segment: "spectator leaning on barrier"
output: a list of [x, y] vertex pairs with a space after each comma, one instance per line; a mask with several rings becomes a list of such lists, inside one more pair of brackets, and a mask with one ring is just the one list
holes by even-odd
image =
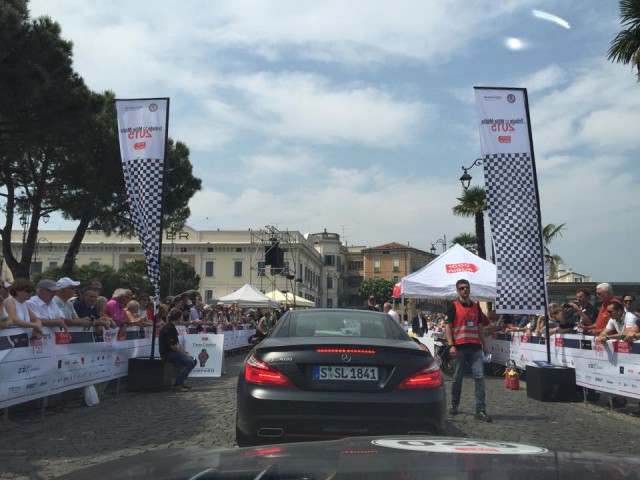
[[637, 316], [636, 311], [634, 305], [635, 300], [635, 296], [631, 294], [624, 294], [622, 297], [622, 303], [626, 312], [630, 312]]
[[177, 375], [173, 386], [176, 391], [188, 390], [191, 388], [183, 383], [198, 362], [180, 345], [177, 331], [175, 324], [181, 320], [182, 316], [181, 310], [174, 308], [169, 312], [168, 321], [160, 331], [158, 344], [161, 357], [164, 360], [181, 367], [180, 371]]
[[65, 319], [65, 323], [69, 326], [94, 327], [94, 320], [88, 317], [89, 316], [80, 317], [75, 309], [71, 299], [75, 296], [77, 287], [80, 283], [73, 280], [67, 277], [63, 277], [56, 282], [57, 290], [54, 301], [62, 312]]
[[631, 342], [638, 338], [640, 330], [637, 317], [630, 312], [626, 312], [623, 306], [618, 302], [612, 302], [608, 307], [608, 311], [610, 319], [606, 327], [594, 340], [605, 343], [608, 339], [620, 339], [629, 342]]
[[[100, 327], [109, 328], [113, 328], [117, 325], [112, 320], [104, 315], [107, 301], [105, 297], [99, 297], [98, 292], [91, 289], [86, 289], [82, 294], [80, 298], [73, 302], [73, 306], [79, 318], [89, 318], [93, 323], [94, 328], [98, 329]], [[99, 311], [97, 303], [98, 298], [103, 298], [102, 309]]]
[[63, 313], [53, 299], [58, 289], [56, 282], [49, 279], [44, 279], [39, 281], [36, 287], [36, 295], [32, 297], [26, 302], [28, 307], [40, 320], [43, 326], [52, 327], [58, 327], [64, 330], [68, 328]]
[[128, 289], [121, 288], [117, 288], [114, 292], [111, 299], [107, 302], [106, 309], [106, 314], [119, 326], [126, 326], [128, 320], [125, 311], [125, 307], [132, 296]]
[[0, 327], [4, 328], [15, 327], [29, 329], [33, 329], [33, 337], [37, 339], [41, 338], [43, 333], [41, 320], [28, 308], [27, 302], [31, 297], [35, 289], [34, 285], [29, 279], [18, 279], [13, 282], [9, 288], [9, 292], [11, 296], [4, 301], [4, 308], [7, 314], [6, 318], [0, 320]]
[[576, 302], [570, 303], [576, 307], [576, 311], [580, 316], [580, 318], [584, 327], [588, 327], [595, 324], [598, 314], [598, 310], [594, 305], [590, 303], [591, 293], [586, 289], [578, 289], [576, 293]]

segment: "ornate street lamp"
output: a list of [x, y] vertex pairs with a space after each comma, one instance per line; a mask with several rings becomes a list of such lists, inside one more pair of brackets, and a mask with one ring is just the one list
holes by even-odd
[[478, 158], [468, 167], [462, 166], [463, 174], [460, 178], [460, 181], [464, 190], [467, 190], [473, 177], [467, 172], [475, 166], [482, 165], [482, 158]]
[[438, 244], [438, 243], [442, 243], [443, 253], [445, 252], [447, 247], [446, 244], [446, 234], [445, 236], [444, 234], [442, 239], [438, 239], [436, 242], [432, 243], [431, 244], [430, 252], [435, 255], [436, 251], [436, 247], [434, 246]]

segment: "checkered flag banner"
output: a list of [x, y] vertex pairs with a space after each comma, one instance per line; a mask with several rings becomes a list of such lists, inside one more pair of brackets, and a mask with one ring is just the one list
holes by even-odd
[[160, 263], [162, 240], [163, 190], [164, 180], [165, 148], [167, 136], [169, 98], [151, 99], [116, 100], [119, 134], [125, 184], [132, 217], [146, 261], [148, 274], [155, 291], [155, 303], [157, 304], [160, 294]]
[[497, 277], [496, 312], [503, 313], [545, 314], [546, 309], [546, 290], [544, 256], [538, 192], [530, 129], [526, 89], [492, 89], [475, 87], [489, 220], [494, 243]]

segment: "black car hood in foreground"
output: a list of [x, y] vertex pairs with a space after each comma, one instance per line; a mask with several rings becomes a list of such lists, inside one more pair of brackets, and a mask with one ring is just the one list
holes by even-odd
[[549, 479], [576, 480], [635, 479], [640, 478], [640, 458], [593, 453], [549, 450], [541, 447], [515, 443], [426, 436], [398, 436], [394, 437], [356, 437], [339, 440], [213, 451], [197, 447], [152, 451], [123, 458], [77, 471], [58, 478], [67, 479], [203, 479], [239, 479], [281, 480], [308, 479], [326, 480], [393, 479], [401, 480], [420, 479], [504, 479], [531, 480]]

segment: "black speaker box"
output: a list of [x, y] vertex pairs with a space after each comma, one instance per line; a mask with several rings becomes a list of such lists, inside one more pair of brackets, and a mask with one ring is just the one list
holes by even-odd
[[549, 368], [527, 365], [526, 370], [526, 374], [527, 396], [538, 401], [549, 402], [568, 402], [575, 401], [576, 397], [576, 382], [575, 369], [571, 368], [554, 366]]
[[128, 362], [127, 391], [157, 391], [168, 390], [172, 388], [173, 372], [174, 368], [173, 364], [160, 359], [140, 358], [130, 358]]

